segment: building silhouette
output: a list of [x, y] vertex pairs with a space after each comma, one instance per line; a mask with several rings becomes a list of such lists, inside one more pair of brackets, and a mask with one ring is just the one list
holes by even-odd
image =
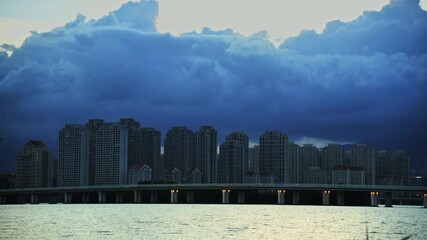
[[160, 162], [160, 133], [151, 128], [140, 129], [140, 123], [131, 118], [124, 118], [117, 122], [105, 122], [101, 119], [97, 119], [89, 120], [85, 125], [75, 124], [68, 124], [59, 131], [59, 149], [58, 170], [57, 174], [58, 178], [58, 186], [64, 187], [71, 186], [111, 185], [124, 184], [128, 184], [128, 168], [136, 164], [149, 164], [155, 165]]
[[48, 149], [46, 145], [41, 141], [30, 140], [32, 141], [27, 142], [23, 149], [18, 151], [17, 156], [17, 162], [16, 185], [17, 188], [39, 188], [52, 187], [54, 178], [55, 166], [52, 151]]
[[218, 179], [219, 183], [243, 183], [244, 175], [247, 169], [248, 156], [249, 144], [248, 136], [242, 132], [234, 132], [227, 136], [227, 137], [223, 144], [221, 144], [220, 149], [220, 154]]
[[195, 150], [196, 166], [201, 173], [201, 183], [217, 183], [217, 131], [211, 126], [202, 126], [195, 134]]
[[332, 169], [336, 166], [342, 166], [343, 164], [343, 152], [342, 147], [338, 144], [328, 144], [327, 146], [323, 148], [321, 152], [322, 158], [321, 165], [323, 170], [326, 171], [327, 175], [327, 181], [328, 183], [332, 183]]
[[259, 141], [260, 145], [260, 171], [262, 175], [270, 175], [275, 183], [285, 183], [285, 160], [286, 156], [285, 154], [286, 150], [286, 146], [288, 142], [288, 139], [287, 135], [278, 131], [268, 131], [263, 133], [260, 137]]
[[285, 173], [285, 183], [303, 183], [303, 178], [302, 171], [300, 171], [301, 167], [301, 147], [293, 142], [289, 142], [286, 149]]
[[[319, 167], [318, 158], [319, 160], [319, 153], [318, 148], [311, 144], [304, 144], [301, 148], [301, 152], [300, 171], [300, 176], [304, 176], [306, 171], [311, 169], [313, 167]], [[307, 182], [301, 181], [305, 184]]]
[[164, 143], [164, 168], [168, 169], [173, 168], [177, 168], [181, 173], [186, 171], [187, 168], [194, 168], [195, 164], [195, 140], [193, 131], [184, 127], [172, 127], [172, 129], [167, 132], [166, 137]]
[[367, 145], [365, 144], [358, 144], [354, 146], [353, 146], [350, 151], [350, 156], [351, 166], [354, 167], [362, 167], [364, 171], [365, 177], [364, 176], [365, 184], [368, 185], [374, 185], [375, 183], [375, 153], [373, 149]]
[[155, 181], [159, 181], [162, 177], [162, 173], [164, 168], [163, 163], [161, 160], [161, 133], [153, 128], [142, 128], [141, 131], [140, 145], [141, 155], [141, 163], [150, 166], [152, 169], [152, 179]]

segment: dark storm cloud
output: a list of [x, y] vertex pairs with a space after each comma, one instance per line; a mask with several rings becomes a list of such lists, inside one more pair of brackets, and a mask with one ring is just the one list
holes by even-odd
[[[156, 32], [155, 23], [158, 7], [154, 0], [140, 3], [129, 3], [99, 20], [86, 21], [83, 16], [78, 16], [75, 21], [46, 33], [32, 33], [20, 48], [13, 49], [13, 56], [0, 53], [0, 94], [2, 147], [2, 154], [10, 159], [1, 163], [2, 168], [10, 168], [15, 152], [29, 139], [43, 139], [51, 148], [57, 148], [57, 132], [65, 123], [83, 123], [92, 117], [115, 121], [122, 117], [133, 117], [146, 126], [152, 126], [164, 131], [175, 125], [184, 125], [194, 129], [203, 124], [212, 124], [220, 131], [221, 139], [232, 130], [246, 130], [254, 141], [266, 129], [279, 129], [294, 137], [306, 136], [337, 141], [382, 141], [397, 140], [401, 147], [421, 145], [427, 143], [427, 93], [427, 58], [425, 47], [426, 12], [422, 11], [416, 1], [393, 1], [379, 12], [368, 12], [351, 23], [331, 22], [322, 34], [302, 32], [300, 36], [287, 40], [279, 49], [263, 38], [241, 36], [231, 30], [217, 31], [205, 29], [200, 33], [189, 33], [178, 36]], [[400, 36], [385, 41], [384, 36]], [[349, 40], [354, 40], [354, 44], [349, 45]]]

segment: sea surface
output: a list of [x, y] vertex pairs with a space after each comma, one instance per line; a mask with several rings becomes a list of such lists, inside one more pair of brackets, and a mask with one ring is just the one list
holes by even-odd
[[305, 206], [285, 205], [244, 205], [184, 204], [44, 204], [28, 205], [0, 205], [0, 239], [367, 239], [367, 234], [370, 239], [403, 239], [408, 236], [412, 239], [427, 239], [427, 210], [418, 206], [396, 206], [392, 208], [378, 207]]

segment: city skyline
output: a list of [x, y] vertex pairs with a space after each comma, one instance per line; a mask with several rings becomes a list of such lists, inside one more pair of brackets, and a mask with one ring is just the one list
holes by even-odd
[[[140, 120], [142, 126], [151, 126], [164, 134], [171, 126], [183, 126], [195, 130], [202, 125], [216, 126], [219, 144], [234, 130], [248, 134], [250, 146], [266, 130], [282, 131], [297, 144], [325, 145], [329, 143], [348, 144], [365, 143], [378, 150], [405, 149], [411, 153], [413, 168], [420, 169], [425, 166], [427, 135], [427, 81], [427, 46], [427, 16], [424, 1], [410, 0], [375, 1], [373, 5], [360, 1], [344, 4], [333, 1], [316, 5], [301, 6], [295, 2], [269, 1], [263, 5], [220, 5], [225, 20], [229, 11], [235, 14], [226, 28], [203, 23], [208, 16], [194, 16], [191, 7], [183, 5], [175, 10], [208, 28], [194, 27], [193, 31], [165, 29], [163, 20], [168, 19], [166, 1], [144, 1], [113, 4], [94, 15], [81, 11], [89, 16], [67, 17], [67, 22], [57, 22], [53, 15], [66, 15], [63, 8], [51, 9], [51, 13], [37, 10], [50, 5], [47, 0], [32, 8], [22, 0], [1, 4], [0, 17], [15, 17], [24, 21], [35, 15], [25, 14], [24, 8], [43, 14], [56, 28], [31, 32], [21, 45], [12, 46], [5, 38], [0, 38], [0, 152], [0, 170], [13, 172], [18, 149], [30, 139], [41, 139], [58, 155], [57, 131], [65, 124], [100, 118], [110, 121], [128, 116]], [[275, 19], [275, 27], [283, 28], [281, 40], [276, 41], [268, 19]], [[300, 24], [310, 16], [322, 26]], [[292, 20], [279, 18], [291, 9], [295, 10]], [[248, 12], [250, 21], [243, 21], [240, 27], [233, 20], [247, 19]], [[20, 27], [7, 21], [1, 21], [13, 29]], [[252, 34], [243, 29], [253, 26], [257, 31]], [[293, 33], [289, 33], [290, 28], [299, 28]], [[359, 9], [349, 13], [348, 8]], [[191, 4], [197, 10], [197, 4]]]

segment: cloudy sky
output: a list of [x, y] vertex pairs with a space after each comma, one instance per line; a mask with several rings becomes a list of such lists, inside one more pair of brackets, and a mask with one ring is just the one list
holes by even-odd
[[92, 118], [101, 118], [111, 122], [123, 117], [133, 117], [143, 125], [157, 128], [164, 133], [172, 126], [183, 125], [195, 130], [201, 125], [211, 124], [220, 132], [219, 143], [233, 130], [246, 131], [254, 143], [264, 130], [282, 130], [298, 143], [314, 143], [320, 146], [328, 142], [347, 143], [367, 142], [378, 150], [400, 148], [411, 150], [415, 167], [422, 167], [422, 161], [427, 155], [427, 16], [425, 1], [411, 0], [360, 0], [290, 1], [269, 0], [263, 1], [231, 1], [169, 0], [129, 2], [119, 0], [67, 1], [46, 0], [40, 1], [0, 1], [0, 139], [0, 171], [14, 171], [16, 152], [30, 139], [41, 139], [56, 152], [58, 147], [58, 130], [67, 123], [83, 123]]

